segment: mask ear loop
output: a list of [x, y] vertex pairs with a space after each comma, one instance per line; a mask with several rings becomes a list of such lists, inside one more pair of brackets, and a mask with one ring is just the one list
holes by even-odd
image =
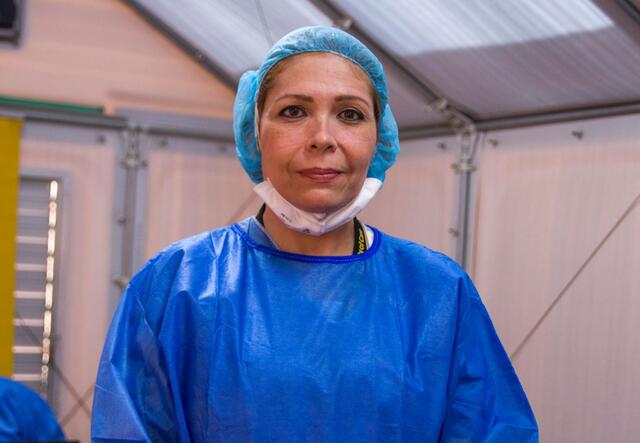
[[259, 119], [257, 101], [254, 105], [254, 134], [256, 146], [257, 151], [260, 153], [259, 138]]

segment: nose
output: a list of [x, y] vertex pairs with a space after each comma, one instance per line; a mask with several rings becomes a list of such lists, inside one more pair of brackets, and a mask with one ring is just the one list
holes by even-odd
[[308, 143], [308, 147], [313, 150], [326, 151], [331, 151], [337, 149], [337, 143], [332, 130], [331, 120], [328, 115], [316, 115], [312, 120], [310, 126], [310, 131]]

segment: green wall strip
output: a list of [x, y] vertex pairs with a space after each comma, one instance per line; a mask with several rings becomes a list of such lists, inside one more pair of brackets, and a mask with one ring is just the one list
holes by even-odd
[[15, 272], [18, 197], [19, 177], [19, 149], [21, 122], [17, 120], [0, 119], [0, 376], [10, 376], [13, 371], [12, 347], [13, 343], [13, 331]]
[[16, 107], [21, 108], [28, 108], [42, 110], [46, 110], [61, 111], [81, 113], [96, 115], [103, 115], [103, 108], [101, 107], [86, 106], [67, 103], [62, 103], [50, 101], [36, 100], [0, 95], [0, 106]]

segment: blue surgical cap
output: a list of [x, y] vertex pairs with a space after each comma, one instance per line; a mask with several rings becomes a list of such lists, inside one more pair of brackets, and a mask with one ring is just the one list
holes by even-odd
[[384, 181], [386, 170], [394, 163], [399, 150], [398, 128], [394, 117], [388, 104], [388, 94], [386, 80], [381, 63], [371, 51], [358, 40], [349, 34], [337, 28], [321, 26], [299, 28], [286, 35], [272, 47], [263, 63], [257, 71], [250, 70], [244, 73], [240, 80], [234, 105], [234, 120], [233, 124], [237, 155], [252, 181], [259, 183], [263, 181], [260, 152], [257, 146], [255, 124], [256, 100], [264, 77], [273, 66], [287, 57], [306, 52], [327, 52], [341, 56], [356, 64], [367, 74], [376, 90], [381, 111], [378, 123], [378, 137], [376, 149], [368, 170], [367, 176]]

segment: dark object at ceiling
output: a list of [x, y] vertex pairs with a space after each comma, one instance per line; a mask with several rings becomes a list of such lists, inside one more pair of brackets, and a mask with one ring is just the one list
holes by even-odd
[[14, 23], [17, 17], [17, 8], [14, 0], [0, 0], [0, 28], [8, 29], [12, 29], [14, 27]]

